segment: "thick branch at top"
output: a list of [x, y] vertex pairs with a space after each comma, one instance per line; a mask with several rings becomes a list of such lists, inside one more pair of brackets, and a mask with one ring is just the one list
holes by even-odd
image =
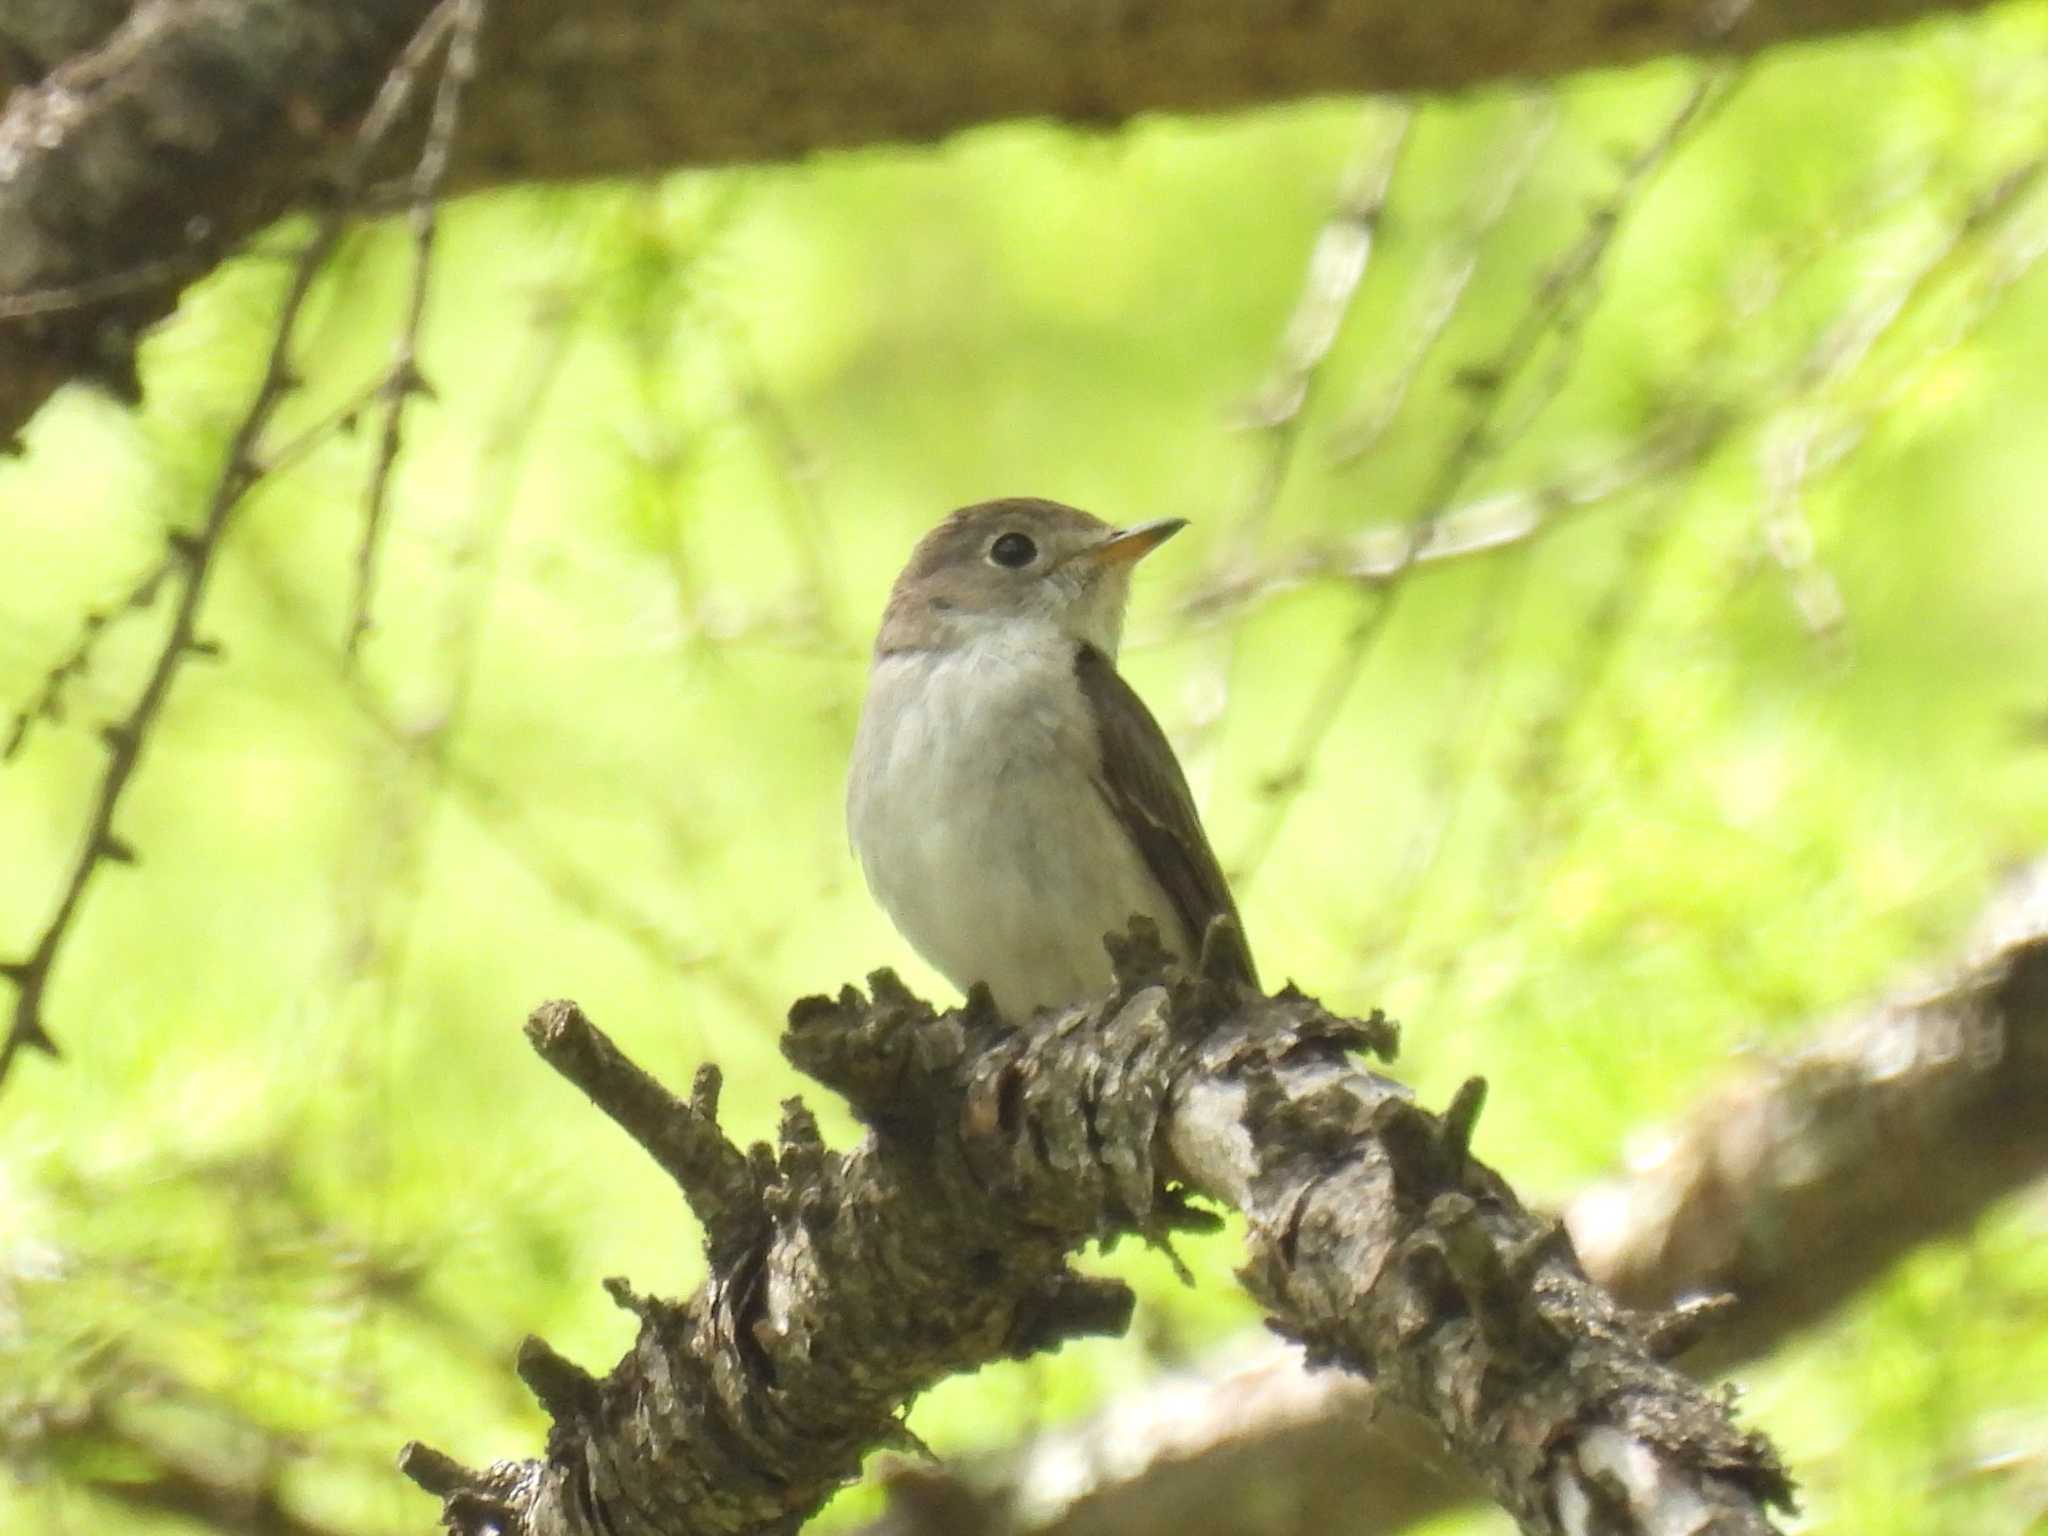
[[[669, 7], [626, 0], [496, 0], [484, 30], [484, 58], [449, 182], [454, 189], [787, 159], [825, 148], [933, 139], [972, 125], [1028, 116], [1107, 125], [1147, 112], [1207, 112], [1327, 93], [1445, 91], [1510, 76], [1550, 76], [1703, 48], [1747, 53], [1783, 41], [1900, 22], [1942, 7], [1925, 0], [1798, 0], [1763, 6], [1707, 0], [1571, 0], [1537, 7], [1472, 0], [1341, 0], [1284, 7], [1244, 0], [1184, 6], [1153, 0], [867, 0], [857, 7], [806, 0], [723, 0]], [[427, 0], [145, 0], [116, 28], [124, 7], [101, 0], [54, 7], [31, 0], [0, 0], [0, 89], [14, 87], [0, 125], [0, 444], [12, 439], [57, 384], [88, 377], [131, 388], [134, 335], [170, 310], [178, 290], [285, 208], [317, 199], [322, 160], [431, 8]]]
[[681, 8], [603, 0], [571, 9], [543, 0], [502, 0], [492, 65], [502, 86], [470, 141], [470, 182], [634, 173], [683, 165], [789, 159], [824, 148], [936, 138], [977, 124], [1031, 116], [1106, 126], [1149, 112], [1211, 112], [1321, 94], [1444, 92], [1507, 77], [1548, 77], [1707, 48], [1746, 53], [1784, 41], [1897, 23], [1939, 8], [1925, 0], [1801, 0], [1764, 6], [1707, 0], [1566, 0], [1537, 7], [1454, 0], [1419, 8], [1408, 0], [1338, 0], [1282, 6], [1263, 0], [1214, 0], [1197, 6], [1158, 0], [869, 0], [852, 8], [802, 0], [723, 0]]

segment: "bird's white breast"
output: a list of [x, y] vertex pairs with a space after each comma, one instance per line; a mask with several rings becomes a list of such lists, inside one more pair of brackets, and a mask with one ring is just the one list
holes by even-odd
[[1036, 1007], [1074, 1001], [1106, 990], [1111, 976], [1101, 936], [1124, 928], [1135, 912], [1152, 917], [1170, 941], [1177, 935], [1172, 910], [1095, 786], [1097, 737], [1073, 671], [1074, 641], [1045, 632], [1022, 634], [992, 626], [991, 632], [950, 648], [885, 654], [876, 660], [857, 738], [848, 802], [850, 833], [867, 882], [897, 927], [923, 956], [960, 988], [985, 980], [1005, 1015], [1021, 1018]]

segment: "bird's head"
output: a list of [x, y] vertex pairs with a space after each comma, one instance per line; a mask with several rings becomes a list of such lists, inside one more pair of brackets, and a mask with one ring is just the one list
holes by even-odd
[[1119, 529], [1075, 508], [1042, 499], [1012, 498], [975, 504], [952, 513], [921, 540], [892, 591], [877, 642], [877, 653], [948, 648], [972, 643], [998, 629], [1023, 635], [1033, 632], [1087, 642], [1113, 658], [1117, 652], [1134, 563], [1185, 526], [1185, 519], [1164, 519]]

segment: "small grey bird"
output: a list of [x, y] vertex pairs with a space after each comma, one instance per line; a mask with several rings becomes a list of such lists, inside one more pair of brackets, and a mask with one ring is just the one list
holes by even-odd
[[[1192, 959], [1213, 916], [1238, 913], [1202, 827], [1184, 775], [1159, 724], [1114, 667], [1135, 562], [1186, 524], [1175, 518], [1119, 530], [1079, 510], [1051, 501], [1015, 497], [956, 510], [922, 539], [893, 588], [879, 631], [849, 779], [848, 818], [852, 841], [870, 889], [913, 948], [963, 990], [984, 981], [1007, 1018], [1105, 993], [1112, 979], [1103, 940], [1141, 913], [1154, 921], [1166, 946]], [[1255, 986], [1254, 963], [1237, 927], [1226, 963]]]

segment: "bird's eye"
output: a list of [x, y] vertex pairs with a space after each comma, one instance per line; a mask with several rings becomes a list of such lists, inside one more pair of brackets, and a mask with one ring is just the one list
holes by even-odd
[[1029, 536], [1019, 532], [1012, 531], [1000, 535], [990, 547], [988, 557], [993, 563], [1005, 567], [1015, 569], [1029, 565], [1038, 555], [1037, 546]]

